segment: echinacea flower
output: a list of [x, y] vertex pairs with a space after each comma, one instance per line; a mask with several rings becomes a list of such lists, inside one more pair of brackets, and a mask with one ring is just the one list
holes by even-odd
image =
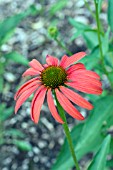
[[76, 62], [85, 56], [87, 54], [84, 52], [79, 52], [69, 57], [65, 55], [62, 58], [60, 62], [57, 58], [53, 57], [54, 56], [47, 55], [46, 60], [46, 64], [41, 66], [40, 62], [35, 59], [33, 59], [30, 63], [29, 61], [30, 68], [26, 70], [23, 74], [23, 76], [35, 76], [37, 77], [33, 78], [22, 85], [15, 95], [16, 104], [15, 109], [15, 113], [17, 112], [20, 107], [27, 99], [31, 94], [35, 92], [35, 94], [32, 100], [31, 107], [31, 116], [32, 120], [36, 123], [38, 123], [40, 115], [41, 108], [43, 104], [46, 95], [47, 93], [47, 101], [49, 109], [53, 117], [60, 123], [64, 123], [59, 114], [55, 105], [54, 100], [53, 92], [54, 92], [58, 101], [64, 110], [70, 115], [74, 118], [78, 119], [79, 120], [83, 120], [84, 118], [80, 112], [74, 107], [72, 103], [74, 103], [79, 106], [85, 108], [89, 110], [93, 109], [93, 107], [91, 103], [90, 103], [76, 92], [75, 93], [74, 89], [85, 93], [100, 95], [102, 92], [102, 85], [100, 81], [100, 78], [98, 74], [92, 71], [86, 70], [84, 64], [80, 63], [74, 63]]

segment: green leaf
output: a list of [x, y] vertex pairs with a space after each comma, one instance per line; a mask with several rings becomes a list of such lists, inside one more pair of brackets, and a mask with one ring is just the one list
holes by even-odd
[[11, 52], [7, 54], [4, 55], [5, 58], [9, 60], [11, 60], [17, 63], [25, 65], [25, 66], [28, 65], [28, 60], [23, 56], [17, 52], [16, 51], [12, 51], [14, 52]]
[[110, 26], [112, 31], [113, 31], [113, 0], [108, 0], [108, 22]]
[[111, 138], [110, 149], [110, 154], [112, 154], [113, 156], [113, 138]]
[[0, 121], [5, 121], [6, 120], [12, 115], [13, 111], [13, 107], [9, 107], [11, 108], [5, 108], [1, 110], [0, 111]]
[[99, 49], [97, 45], [91, 52], [91, 53], [82, 59], [81, 58], [81, 62], [85, 64], [86, 68], [90, 70], [91, 69], [97, 68], [95, 67], [98, 66], [100, 59]]
[[25, 136], [26, 135], [19, 130], [15, 129], [10, 129], [4, 132], [6, 133], [4, 134], [9, 135], [13, 137], [19, 137], [24, 138]]
[[112, 169], [113, 167], [113, 160], [109, 160], [108, 162], [107, 160], [107, 166], [111, 167]]
[[30, 143], [26, 141], [20, 140], [14, 140], [13, 143], [14, 144], [21, 150], [24, 151], [31, 151], [32, 149], [32, 147]]
[[112, 71], [110, 72], [109, 72], [108, 76], [110, 80], [110, 81], [113, 85], [113, 71]]
[[22, 13], [15, 15], [11, 17], [7, 18], [1, 22], [0, 23], [0, 46], [8, 41], [9, 39], [13, 34], [15, 29], [21, 21], [27, 17], [27, 16], [36, 14], [36, 9], [34, 5], [30, 6], [27, 10]]
[[71, 38], [73, 41], [75, 37], [76, 38], [81, 35], [82, 35], [85, 41], [88, 48], [92, 49], [96, 46], [98, 45], [98, 40], [97, 31], [92, 29], [90, 26], [84, 24], [77, 21], [72, 18], [70, 18], [68, 19], [70, 24], [75, 27], [77, 31], [76, 32]]
[[102, 4], [103, 0], [98, 0], [98, 13], [100, 13], [102, 6]]
[[[107, 96], [103, 98], [101, 98], [95, 102], [94, 107], [94, 108], [90, 114], [90, 115], [86, 121], [85, 125], [84, 126], [82, 132], [81, 130], [81, 135], [77, 142], [77, 145], [75, 145], [75, 152], [77, 156], [77, 158], [79, 161], [82, 157], [83, 156], [89, 152], [93, 151], [97, 151], [98, 148], [102, 141], [103, 141], [104, 137], [101, 132], [102, 126], [104, 121], [108, 119], [113, 113], [112, 110], [113, 110], [113, 106], [112, 102], [113, 100], [113, 96]], [[52, 169], [53, 170], [61, 169], [64, 170], [71, 168], [74, 164], [72, 157], [69, 156], [67, 160], [67, 155], [65, 158], [65, 153], [66, 155], [68, 154], [64, 152], [64, 153], [63, 157], [60, 157], [53, 166]], [[69, 153], [68, 149], [67, 152]], [[97, 141], [98, 138], [98, 143]], [[64, 163], [65, 161], [65, 165]]]
[[106, 157], [108, 153], [109, 149], [110, 143], [111, 138], [109, 134], [104, 140], [99, 150], [96, 154], [93, 160], [88, 168], [88, 170], [104, 170], [106, 165]]
[[91, 31], [91, 27], [89, 27], [89, 26], [77, 21], [70, 17], [68, 20], [70, 24], [76, 28], [76, 29], [80, 31], [81, 29], [82, 31], [85, 30], [83, 31], [88, 30], [90, 29]]
[[0, 94], [3, 90], [3, 86], [4, 82], [3, 76], [0, 75]]
[[107, 31], [104, 36], [105, 37], [100, 37], [102, 38], [101, 42], [102, 40], [102, 47], [104, 56], [108, 51], [109, 49], [109, 39], [110, 29], [109, 27]]
[[59, 0], [55, 3], [54, 4], [49, 10], [50, 14], [53, 15], [58, 11], [62, 10], [66, 5], [68, 1], [66, 0], [61, 0], [63, 1]]
[[89, 31], [84, 31], [83, 33], [83, 37], [85, 41], [88, 48], [91, 49], [92, 49], [98, 45], [98, 39], [96, 30], [91, 30]]
[[78, 32], [77, 30], [75, 34], [74, 32], [74, 34], [71, 38], [71, 41], [75, 40], [76, 38], [80, 36], [83, 32], [84, 31], [80, 30]]

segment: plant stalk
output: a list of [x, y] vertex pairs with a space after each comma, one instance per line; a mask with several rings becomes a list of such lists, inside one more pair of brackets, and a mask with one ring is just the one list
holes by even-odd
[[95, 1], [97, 0], [94, 0], [96, 13], [96, 17], [97, 29], [98, 39], [100, 52], [101, 60], [102, 65], [104, 73], [105, 73], [111, 85], [112, 88], [112, 84], [110, 80], [108, 75], [108, 71], [106, 69], [104, 62], [104, 56], [103, 52], [101, 39], [100, 32], [100, 23], [98, 9], [98, 2]]
[[74, 55], [70, 52], [72, 51], [69, 51], [65, 45], [59, 40], [58, 39], [58, 38], [53, 39], [58, 43], [58, 45], [64, 49], [65, 51], [66, 49], [67, 54], [71, 55], [69, 56]]
[[80, 169], [75, 153], [73, 143], [71, 137], [71, 136], [67, 122], [66, 117], [64, 111], [64, 110], [59, 103], [57, 99], [55, 94], [54, 93], [56, 101], [58, 110], [60, 115], [62, 119], [65, 123], [62, 125], [67, 139], [69, 146], [71, 154], [73, 158], [76, 169], [76, 170], [80, 170]]

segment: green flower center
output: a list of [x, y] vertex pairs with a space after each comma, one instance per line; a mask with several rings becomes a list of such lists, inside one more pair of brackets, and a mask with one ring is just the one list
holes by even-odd
[[46, 87], [49, 87], [54, 89], [60, 86], [61, 85], [63, 85], [67, 79], [67, 75], [66, 72], [62, 67], [58, 66], [59, 67], [55, 66], [50, 66], [47, 68], [43, 71], [42, 71], [41, 75], [41, 79], [43, 83]]

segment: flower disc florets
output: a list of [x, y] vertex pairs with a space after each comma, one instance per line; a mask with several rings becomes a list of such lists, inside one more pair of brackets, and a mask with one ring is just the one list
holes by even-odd
[[62, 67], [58, 66], [49, 66], [49, 67], [42, 71], [41, 75], [41, 79], [43, 83], [46, 87], [50, 87], [50, 88], [54, 89], [60, 86], [61, 85], [63, 85], [67, 79], [67, 75], [66, 72]]

